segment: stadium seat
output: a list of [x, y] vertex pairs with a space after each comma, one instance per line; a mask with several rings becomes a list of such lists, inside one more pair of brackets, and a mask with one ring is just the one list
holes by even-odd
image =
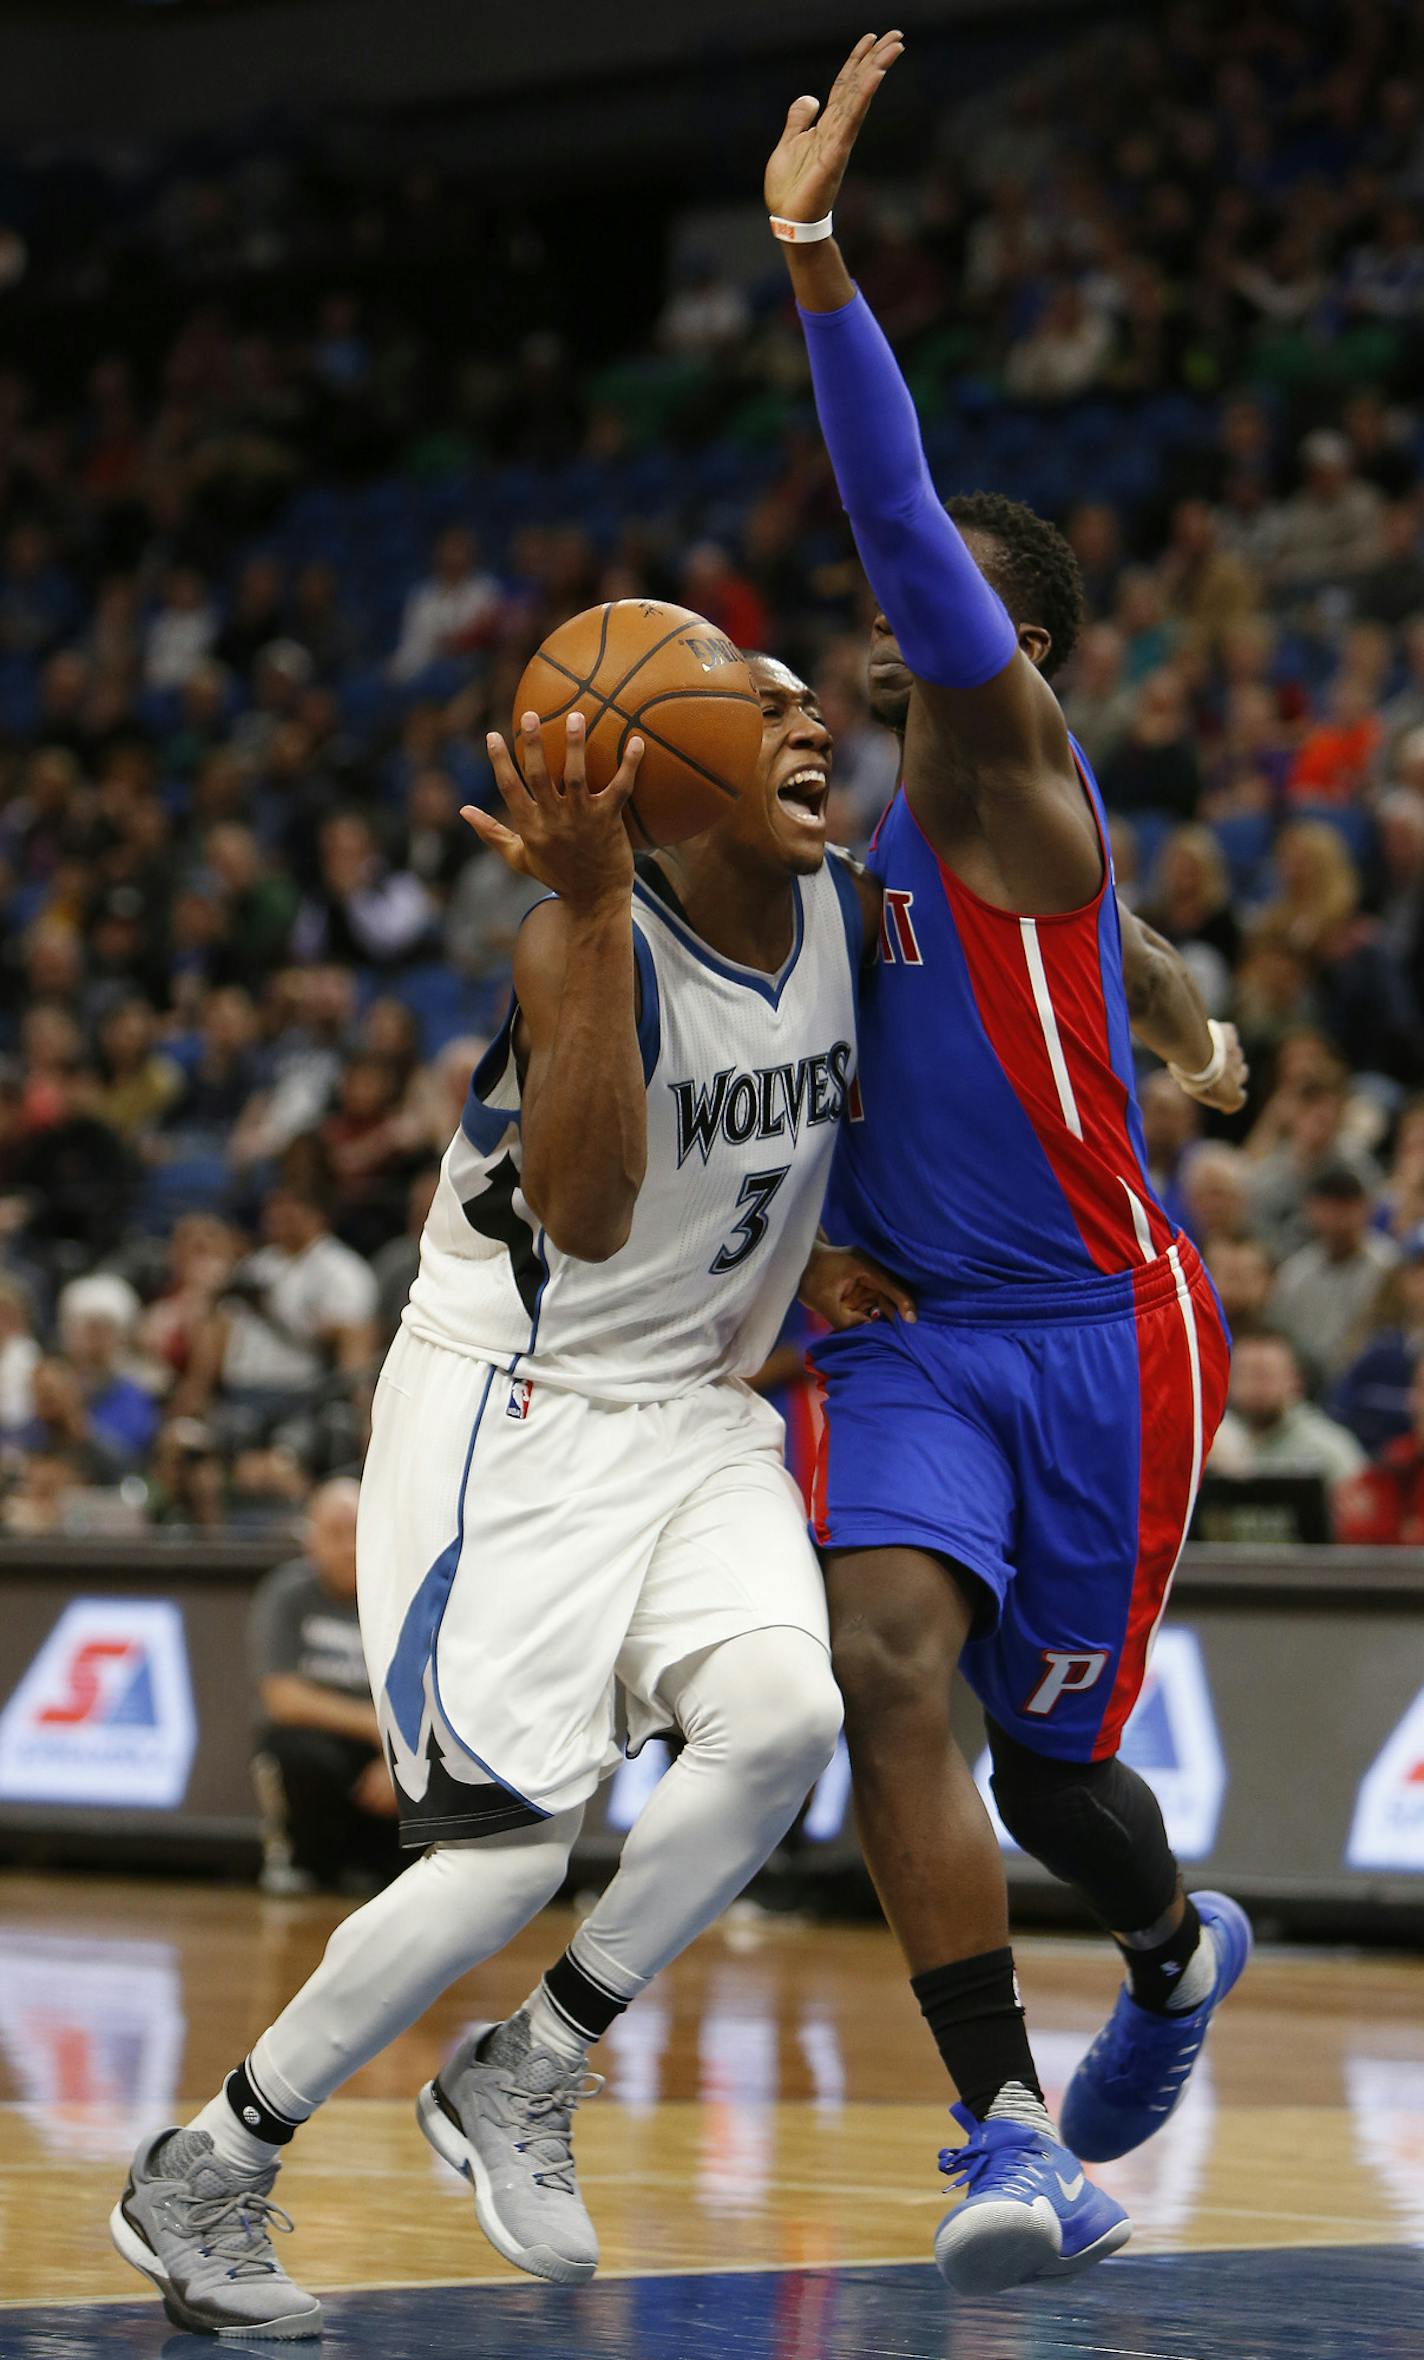
[[1260, 891], [1261, 873], [1270, 854], [1275, 824], [1270, 814], [1250, 812], [1230, 816], [1213, 822], [1211, 830], [1227, 863], [1233, 892], [1248, 900], [1256, 897]]
[[433, 963], [410, 968], [382, 987], [409, 1009], [421, 1027], [421, 1054], [427, 1060], [437, 1055], [450, 1040], [480, 1028], [481, 1005], [477, 994], [466, 976], [450, 965]]
[[1341, 838], [1354, 861], [1361, 867], [1367, 866], [1374, 856], [1376, 838], [1373, 814], [1359, 805], [1301, 804], [1292, 813], [1294, 820], [1322, 823], [1332, 828]]

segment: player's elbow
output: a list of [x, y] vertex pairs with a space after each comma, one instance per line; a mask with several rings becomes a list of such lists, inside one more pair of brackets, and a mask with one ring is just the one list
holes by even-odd
[[553, 1194], [540, 1216], [547, 1239], [565, 1256], [588, 1263], [606, 1263], [626, 1245], [630, 1236], [637, 1194], [636, 1187], [626, 1185], [592, 1200], [586, 1196]]
[[521, 1183], [523, 1194], [547, 1238], [560, 1253], [588, 1264], [607, 1262], [628, 1242], [647, 1157], [629, 1149], [579, 1161], [563, 1155], [546, 1168], [542, 1158], [527, 1156]]
[[622, 1224], [575, 1218], [556, 1227], [546, 1222], [546, 1235], [563, 1255], [575, 1260], [593, 1264], [609, 1261], [627, 1243], [631, 1228], [631, 1218]]

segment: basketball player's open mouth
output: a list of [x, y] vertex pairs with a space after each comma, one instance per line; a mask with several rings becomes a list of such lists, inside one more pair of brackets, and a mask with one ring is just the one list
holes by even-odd
[[818, 768], [808, 767], [797, 772], [777, 789], [778, 801], [797, 806], [810, 818], [819, 819], [823, 816], [828, 793], [828, 781], [826, 773]]

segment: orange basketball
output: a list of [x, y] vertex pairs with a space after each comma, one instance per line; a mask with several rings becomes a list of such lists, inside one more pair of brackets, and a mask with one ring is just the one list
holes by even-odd
[[647, 744], [634, 793], [623, 814], [635, 848], [671, 844], [706, 830], [726, 814], [752, 775], [761, 744], [761, 705], [746, 663], [732, 642], [712, 624], [689, 610], [651, 600], [625, 599], [588, 609], [556, 628], [532, 658], [520, 682], [514, 709], [516, 750], [520, 715], [534, 709], [540, 716], [546, 760], [554, 779], [563, 775], [566, 716], [577, 708], [587, 723], [586, 775], [595, 791], [606, 787], [618, 767], [628, 738], [636, 731]]

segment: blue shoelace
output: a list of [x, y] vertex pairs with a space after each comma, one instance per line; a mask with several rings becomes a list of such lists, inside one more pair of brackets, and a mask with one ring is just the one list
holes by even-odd
[[971, 2136], [959, 2147], [940, 2150], [937, 2167], [948, 2179], [962, 2183], [965, 2196], [973, 2195], [986, 2172], [995, 2162], [1008, 2167], [999, 2186], [1004, 2195], [1031, 2197], [1036, 2191], [1033, 2173], [1034, 2157], [1031, 2150], [1036, 2143], [1032, 2133], [1025, 2133], [1025, 2147], [1010, 2164], [1006, 2154], [1007, 2141], [993, 2146], [981, 2136]]

